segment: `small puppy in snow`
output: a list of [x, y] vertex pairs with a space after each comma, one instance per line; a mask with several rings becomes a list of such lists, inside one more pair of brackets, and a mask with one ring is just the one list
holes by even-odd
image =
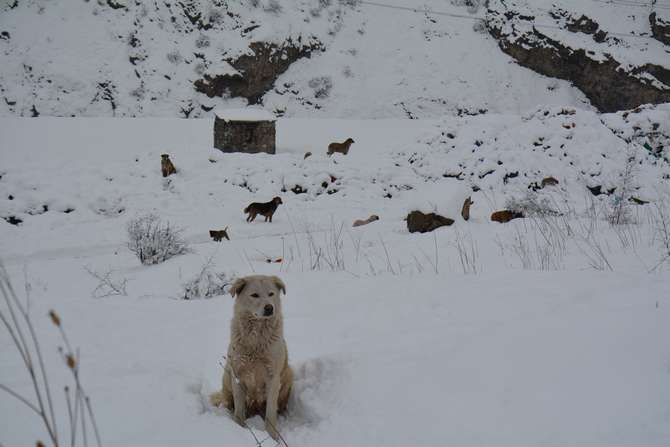
[[354, 221], [353, 226], [354, 227], [356, 227], [366, 225], [372, 222], [379, 220], [379, 217], [376, 215], [371, 215], [370, 217], [364, 220], [359, 219]]
[[215, 241], [217, 242], [221, 242], [224, 237], [226, 240], [230, 240], [230, 239], [227, 232], [228, 227], [224, 228], [226, 229], [220, 230], [209, 230], [210, 237]]
[[223, 406], [233, 412], [234, 420], [244, 427], [246, 418], [256, 415], [264, 415], [267, 433], [276, 440], [280, 437], [277, 428], [277, 413], [286, 410], [293, 379], [292, 371], [288, 364], [288, 353], [283, 334], [283, 321], [281, 309], [280, 292], [285, 293], [286, 288], [282, 280], [275, 276], [253, 275], [237, 279], [231, 287], [230, 292], [235, 299], [234, 312], [231, 324], [231, 334], [222, 383], [222, 390], [211, 395], [210, 402], [215, 406]]

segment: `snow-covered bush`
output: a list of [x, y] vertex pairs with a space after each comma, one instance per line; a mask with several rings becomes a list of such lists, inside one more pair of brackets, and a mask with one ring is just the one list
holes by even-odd
[[228, 292], [229, 287], [233, 280], [232, 276], [224, 272], [217, 272], [213, 271], [213, 266], [211, 258], [203, 266], [199, 273], [187, 282], [183, 284], [183, 290], [181, 296], [184, 300], [200, 299], [204, 299], [222, 295]]
[[670, 195], [666, 194], [660, 197], [653, 205], [651, 212], [651, 217], [650, 221], [652, 225], [653, 237], [652, 243], [660, 248], [660, 259], [653, 268], [652, 270], [657, 269], [663, 265], [670, 262]]
[[616, 188], [615, 192], [609, 203], [610, 207], [608, 211], [608, 221], [613, 225], [618, 225], [632, 223], [633, 219], [632, 215], [631, 206], [628, 201], [634, 189], [634, 183], [636, 171], [636, 160], [634, 155], [630, 155], [627, 159], [623, 170], [620, 175], [620, 181]]
[[159, 217], [153, 214], [149, 214], [135, 218], [128, 223], [127, 229], [129, 240], [127, 244], [128, 248], [139, 258], [142, 264], [148, 265], [160, 263], [174, 256], [185, 253], [189, 250], [187, 244], [181, 237], [181, 229], [174, 228], [167, 222], [161, 221]]
[[524, 216], [556, 216], [560, 214], [553, 206], [549, 198], [545, 196], [540, 196], [535, 192], [530, 190], [522, 197], [511, 197], [506, 200], [505, 204], [505, 208], [514, 211], [520, 212], [524, 214]]
[[328, 97], [333, 86], [331, 78], [328, 76], [322, 76], [313, 78], [308, 82], [309, 87], [313, 89], [315, 98], [319, 98], [319, 99]]

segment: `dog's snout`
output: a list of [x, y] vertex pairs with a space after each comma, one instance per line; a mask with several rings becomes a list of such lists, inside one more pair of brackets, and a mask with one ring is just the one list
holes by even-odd
[[268, 304], [264, 306], [264, 316], [269, 316], [273, 315], [274, 309], [272, 305], [270, 304]]

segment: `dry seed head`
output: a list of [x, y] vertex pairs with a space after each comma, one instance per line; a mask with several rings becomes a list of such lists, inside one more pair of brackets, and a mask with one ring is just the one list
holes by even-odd
[[61, 323], [60, 317], [58, 316], [54, 310], [50, 310], [49, 313], [49, 315], [52, 321], [56, 326], [60, 327]]
[[68, 367], [73, 370], [75, 369], [76, 363], [75, 359], [72, 354], [68, 354], [66, 357], [66, 362]]

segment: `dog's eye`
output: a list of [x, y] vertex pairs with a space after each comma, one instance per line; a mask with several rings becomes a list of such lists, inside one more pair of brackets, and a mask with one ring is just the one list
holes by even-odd
[[259, 296], [259, 294], [257, 293], [252, 293], [251, 296], [255, 298], [258, 298]]
[[270, 292], [269, 295], [270, 297], [274, 296], [274, 292]]

